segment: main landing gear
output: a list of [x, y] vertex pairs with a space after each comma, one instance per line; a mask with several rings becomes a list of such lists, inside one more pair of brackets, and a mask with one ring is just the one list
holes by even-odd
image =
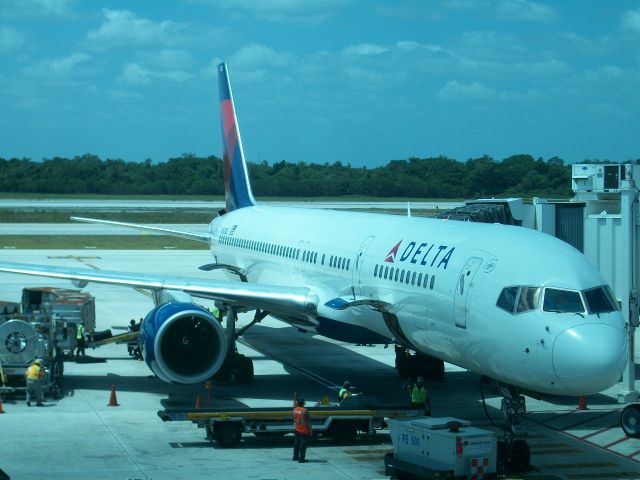
[[236, 332], [235, 328], [237, 317], [237, 309], [231, 306], [230, 308], [220, 309], [221, 316], [226, 316], [226, 331], [228, 342], [227, 356], [222, 366], [214, 376], [215, 380], [227, 382], [233, 380], [240, 384], [252, 384], [254, 379], [254, 370], [253, 361], [248, 357], [238, 352], [236, 342], [239, 337], [248, 329], [266, 317], [269, 313], [262, 310], [256, 310], [254, 318], [250, 323]]
[[412, 354], [404, 347], [397, 345], [395, 347], [395, 367], [401, 377], [406, 378], [413, 378], [422, 377], [427, 380], [438, 381], [445, 381], [444, 372], [444, 362], [436, 358], [424, 355], [418, 353]]
[[[505, 424], [502, 428], [503, 430], [503, 439], [498, 441], [498, 463], [512, 470], [527, 470], [530, 466], [530, 449], [526, 439], [527, 434], [526, 429], [522, 423], [522, 417], [526, 412], [526, 400], [520, 389], [512, 386], [498, 383], [497, 386], [502, 397], [501, 410]], [[486, 405], [484, 393], [484, 385], [488, 383], [490, 379], [484, 378], [481, 381], [481, 393], [485, 414], [491, 423], [496, 426], [489, 414]]]

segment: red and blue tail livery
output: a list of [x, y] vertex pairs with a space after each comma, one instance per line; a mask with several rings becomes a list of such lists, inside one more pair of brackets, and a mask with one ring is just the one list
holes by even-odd
[[226, 63], [221, 63], [218, 67], [218, 75], [223, 152], [223, 164], [226, 210], [228, 212], [241, 208], [256, 205], [252, 192], [242, 146], [229, 79]]

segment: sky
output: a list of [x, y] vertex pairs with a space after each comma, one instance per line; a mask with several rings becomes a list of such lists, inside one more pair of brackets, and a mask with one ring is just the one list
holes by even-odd
[[162, 161], [189, 153], [201, 156], [222, 155], [216, 65], [227, 61], [247, 161], [341, 163], [374, 168], [400, 158], [445, 156], [462, 161], [487, 155], [499, 160], [521, 152], [546, 159], [557, 156], [570, 163], [591, 159], [618, 161], [640, 158], [640, 2], [636, 0], [580, 1], [480, 0], [91, 0], [0, 0], [0, 157], [42, 159], [90, 154], [129, 161]]

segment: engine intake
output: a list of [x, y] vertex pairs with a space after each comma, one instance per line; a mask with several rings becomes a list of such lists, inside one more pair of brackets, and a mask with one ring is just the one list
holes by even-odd
[[219, 321], [203, 307], [192, 303], [178, 302], [170, 302], [154, 308], [144, 319], [140, 334], [140, 343], [142, 355], [150, 369], [162, 380], [173, 383], [192, 384], [206, 381], [218, 371], [224, 362], [227, 351], [227, 340], [225, 332]]

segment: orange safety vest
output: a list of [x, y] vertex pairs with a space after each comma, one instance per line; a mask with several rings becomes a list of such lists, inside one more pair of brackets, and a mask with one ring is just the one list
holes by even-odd
[[295, 431], [302, 434], [307, 435], [311, 435], [311, 427], [310, 423], [308, 409], [299, 406], [294, 408], [293, 413]]
[[44, 371], [41, 366], [40, 366], [36, 364], [33, 364], [27, 369], [26, 376], [28, 380], [39, 380], [43, 378], [44, 378]]

